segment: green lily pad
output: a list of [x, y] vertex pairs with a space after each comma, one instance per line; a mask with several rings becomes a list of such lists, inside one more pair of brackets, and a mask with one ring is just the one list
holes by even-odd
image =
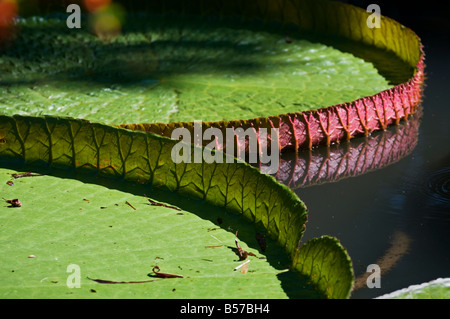
[[411, 285], [410, 287], [393, 292], [379, 297], [377, 299], [450, 299], [450, 278], [440, 278], [432, 281], [417, 285]]
[[[73, 119], [46, 117], [16, 117], [0, 116], [0, 162], [3, 181], [4, 206], [0, 207], [2, 251], [9, 257], [2, 265], [2, 277], [8, 278], [0, 289], [5, 297], [88, 297], [92, 290], [99, 291], [105, 289], [104, 297], [165, 298], [209, 297], [222, 298], [280, 298], [284, 297], [333, 298], [347, 298], [353, 281], [353, 271], [346, 252], [337, 242], [319, 238], [321, 248], [340, 252], [338, 256], [344, 260], [332, 271], [346, 274], [347, 290], [322, 285], [324, 280], [299, 271], [303, 261], [294, 258], [299, 252], [308, 259], [310, 249], [303, 253], [300, 244], [306, 221], [306, 207], [291, 190], [244, 162], [226, 163], [173, 163], [170, 150], [179, 142], [156, 135]], [[86, 275], [79, 285], [87, 289], [68, 288], [67, 280], [72, 277], [63, 272], [73, 263]], [[145, 279], [155, 266], [170, 274], [179, 274], [184, 278]], [[239, 248], [247, 252], [252, 263], [248, 272], [243, 274], [234, 270], [243, 259]], [[31, 176], [27, 173], [15, 175], [14, 167], [30, 168], [39, 173], [54, 176]], [[143, 285], [160, 285], [161, 289], [142, 288], [138, 291], [128, 286], [137, 281]], [[105, 281], [116, 288], [99, 288]], [[267, 239], [266, 245], [259, 245], [261, 236]], [[12, 205], [20, 200], [21, 206]]]
[[[0, 239], [3, 257], [0, 269], [0, 297], [5, 298], [239, 298], [284, 298], [297, 294], [302, 281], [297, 279], [298, 275], [289, 272], [289, 260], [276, 243], [267, 238], [267, 251], [260, 254], [255, 237], [255, 228], [230, 213], [198, 201], [178, 199], [183, 210], [150, 205], [143, 193], [160, 202], [162, 198], [149, 191], [148, 187], [130, 186], [125, 190], [122, 184], [109, 181], [106, 185], [92, 184], [77, 180], [51, 176], [29, 177], [14, 179], [10, 175], [18, 171], [8, 169], [0, 169], [2, 195], [6, 198], [19, 198], [23, 206], [12, 208], [5, 201], [0, 207]], [[264, 259], [251, 256], [247, 274], [232, 270], [241, 263], [234, 250], [234, 231], [238, 231], [238, 238], [242, 248]], [[71, 271], [67, 268], [73, 264], [80, 267], [80, 288], [69, 288]], [[149, 277], [155, 264], [159, 266], [162, 272], [182, 275], [184, 278], [160, 279]], [[151, 281], [147, 283], [127, 284], [101, 284], [87, 278], [115, 281]], [[311, 284], [302, 292], [308, 296], [320, 295]], [[173, 203], [177, 196], [173, 194], [168, 201]], [[15, 183], [12, 187], [5, 183], [11, 180]], [[218, 225], [217, 218], [222, 219], [222, 224]], [[289, 279], [294, 280], [295, 284], [288, 284]]]
[[106, 44], [86, 29], [76, 30], [67, 29], [65, 18], [36, 20], [32, 18], [19, 20], [20, 32], [12, 47], [0, 59], [0, 104], [5, 106], [4, 114], [52, 115], [76, 117], [111, 124], [152, 122], [211, 121], [242, 119], [304, 111], [355, 100], [392, 87], [373, 65], [351, 54], [305, 37], [298, 29], [287, 37], [281, 25], [269, 26], [257, 22], [217, 20], [206, 17], [186, 17], [174, 15], [146, 15], [131, 17], [122, 34]]

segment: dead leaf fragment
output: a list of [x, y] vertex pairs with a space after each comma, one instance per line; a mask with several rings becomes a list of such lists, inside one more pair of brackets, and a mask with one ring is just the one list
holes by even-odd
[[144, 194], [144, 196], [149, 202], [151, 206], [159, 206], [167, 208], [174, 209], [178, 211], [182, 211], [183, 210], [179, 208], [174, 206], [167, 205], [163, 203], [156, 202], [149, 198]]
[[6, 201], [6, 202], [10, 204], [9, 208], [10, 207], [21, 207], [22, 205], [22, 204], [19, 199], [16, 199], [8, 200], [4, 198], [2, 199]]
[[132, 204], [127, 201], [125, 203], [135, 210], [137, 209], [132, 205]]
[[161, 278], [183, 278], [183, 276], [181, 275], [165, 273], [160, 272], [160, 267], [158, 266], [154, 266], [152, 270], [154, 274], [153, 275], [153, 276]]
[[239, 271], [243, 274], [247, 273], [249, 265], [249, 263], [245, 263], [241, 268], [241, 271]]
[[25, 172], [27, 173], [15, 173], [10, 175], [15, 179], [26, 177], [34, 177], [45, 176], [41, 174], [34, 174], [30, 172]]
[[237, 250], [237, 253], [239, 257], [239, 260], [245, 260], [247, 258], [248, 254], [246, 251], [241, 248], [238, 242], [237, 237], [237, 232], [236, 230], [235, 238], [235, 242]]
[[234, 268], [234, 271], [239, 270], [237, 269], [244, 268], [242, 269], [241, 269], [241, 273], [246, 273], [248, 270], [248, 265], [250, 261], [251, 260], [248, 260], [238, 266]]
[[134, 281], [116, 281], [100, 279], [93, 279], [89, 277], [86, 278], [101, 284], [133, 284], [146, 283], [153, 282], [159, 280], [159, 279], [150, 280]]

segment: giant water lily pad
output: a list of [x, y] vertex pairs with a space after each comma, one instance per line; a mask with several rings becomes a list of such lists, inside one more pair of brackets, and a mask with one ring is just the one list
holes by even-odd
[[378, 297], [378, 299], [450, 299], [450, 278], [439, 278], [434, 280], [420, 284], [410, 286], [406, 288], [398, 290], [388, 294]]
[[[7, 297], [91, 297], [91, 289], [98, 291], [105, 289], [105, 297], [217, 297], [297, 297], [346, 298], [349, 294], [354, 280], [351, 262], [345, 250], [336, 239], [325, 237], [314, 240], [314, 249], [303, 251], [300, 244], [307, 217], [306, 207], [291, 190], [244, 162], [228, 163], [174, 163], [171, 158], [171, 151], [178, 141], [147, 133], [132, 131], [82, 120], [50, 117], [16, 117], [0, 116], [0, 131], [3, 137], [0, 149], [2, 172], [4, 195], [19, 199], [22, 205], [13, 205], [10, 199], [3, 205], [1, 238], [8, 261], [2, 265], [2, 275], [9, 279], [0, 288]], [[154, 279], [144, 279], [156, 265], [170, 273], [182, 271], [183, 278], [159, 279], [156, 284], [162, 289], [144, 288], [138, 292], [129, 286], [134, 284], [155, 284]], [[84, 279], [81, 290], [67, 290], [64, 271], [71, 264], [77, 265], [90, 279]], [[233, 271], [243, 259], [239, 248], [248, 251], [249, 257], [254, 259], [247, 274]], [[18, 174], [10, 169], [25, 165], [42, 174], [51, 174], [57, 177]], [[118, 288], [99, 288], [95, 286], [106, 282]], [[238, 238], [251, 246], [235, 244]], [[268, 293], [266, 287], [278, 286]], [[241, 218], [253, 223], [253, 229]], [[306, 259], [310, 266], [302, 267]]]
[[[193, 128], [193, 120], [209, 121], [204, 126], [227, 127], [275, 127], [280, 129], [280, 149], [304, 147], [333, 142], [386, 127], [413, 112], [419, 100], [423, 57], [417, 36], [392, 21], [384, 25], [392, 35], [383, 40], [377, 30], [366, 31], [366, 15], [362, 10], [330, 2], [284, 1], [274, 7], [272, 2], [227, 2], [216, 4], [176, 2], [171, 8], [180, 8], [184, 15], [167, 13], [167, 8], [151, 8], [154, 13], [134, 17], [123, 26], [122, 35], [104, 42], [85, 30], [68, 30], [61, 16], [20, 19], [17, 23], [17, 35], [0, 57], [1, 80], [0, 155], [4, 194], [8, 201], [2, 209], [1, 238], [9, 262], [2, 264], [2, 294], [6, 297], [148, 297], [157, 298], [218, 297], [257, 298], [305, 297], [347, 298], [353, 283], [352, 262], [336, 238], [322, 237], [300, 246], [306, 220], [306, 207], [289, 189], [245, 163], [173, 163], [169, 153], [177, 141], [140, 131], [144, 130], [167, 136], [177, 127]], [[238, 265], [235, 240], [240, 240], [242, 248], [255, 254], [246, 273], [232, 270]], [[69, 289], [66, 283], [69, 264], [77, 264], [83, 273], [81, 289]], [[51, 175], [9, 180], [12, 173], [26, 170]], [[156, 264], [163, 271], [184, 277], [160, 279], [153, 271]], [[384, 59], [400, 67], [395, 70], [375, 67]], [[267, 252], [258, 247], [257, 232], [267, 238]], [[335, 26], [342, 19], [355, 33]], [[13, 198], [21, 199], [21, 207], [9, 207]], [[402, 45], [393, 40], [400, 37]]]
[[[2, 79], [1, 103], [7, 106], [5, 113], [64, 115], [112, 124], [153, 122], [216, 121], [251, 118], [314, 109], [353, 100], [392, 87], [373, 65], [349, 53], [340, 51], [330, 46], [301, 38], [298, 31], [290, 35], [288, 43], [281, 25], [269, 27], [260, 22], [215, 20], [207, 17], [182, 17], [175, 15], [136, 16], [125, 28], [124, 33], [108, 43], [103, 42], [87, 30], [74, 31], [67, 28], [65, 18], [50, 18], [38, 22], [31, 18], [19, 21], [20, 32], [13, 46], [1, 59]], [[28, 48], [37, 38], [40, 42], [32, 51]]]

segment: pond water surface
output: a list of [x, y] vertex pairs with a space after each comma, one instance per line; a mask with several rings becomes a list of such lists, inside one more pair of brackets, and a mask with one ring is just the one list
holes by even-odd
[[[409, 118], [407, 122], [367, 138], [362, 137], [329, 149], [321, 148], [314, 151], [300, 153], [297, 159], [291, 154], [285, 154], [284, 170], [280, 170], [276, 178], [289, 185], [306, 204], [309, 210], [309, 218], [303, 241], [326, 234], [337, 237], [352, 258], [356, 280], [352, 298], [372, 298], [404, 288], [439, 278], [450, 277], [450, 128], [448, 123], [450, 116], [448, 46], [437, 39], [423, 39], [426, 55], [426, 72], [427, 76], [423, 102], [418, 115]], [[381, 288], [368, 288], [366, 282], [367, 266], [371, 264], [378, 264], [381, 269]]]

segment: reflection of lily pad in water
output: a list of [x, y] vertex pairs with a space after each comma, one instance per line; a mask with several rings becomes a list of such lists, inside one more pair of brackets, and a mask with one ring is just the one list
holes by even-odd
[[[417, 144], [421, 114], [421, 110], [404, 122], [395, 127], [389, 128], [385, 131], [375, 133], [366, 138], [353, 140], [347, 143], [334, 145], [325, 149], [319, 148], [312, 150], [303, 150], [295, 153], [287, 152], [281, 154], [280, 163], [277, 173], [273, 175], [278, 181], [287, 185], [292, 189], [338, 181], [344, 178], [352, 177], [364, 174], [368, 172], [383, 168], [396, 162], [410, 154]], [[265, 172], [265, 164], [260, 164], [261, 171]], [[441, 185], [441, 191], [444, 191], [445, 185]]]

